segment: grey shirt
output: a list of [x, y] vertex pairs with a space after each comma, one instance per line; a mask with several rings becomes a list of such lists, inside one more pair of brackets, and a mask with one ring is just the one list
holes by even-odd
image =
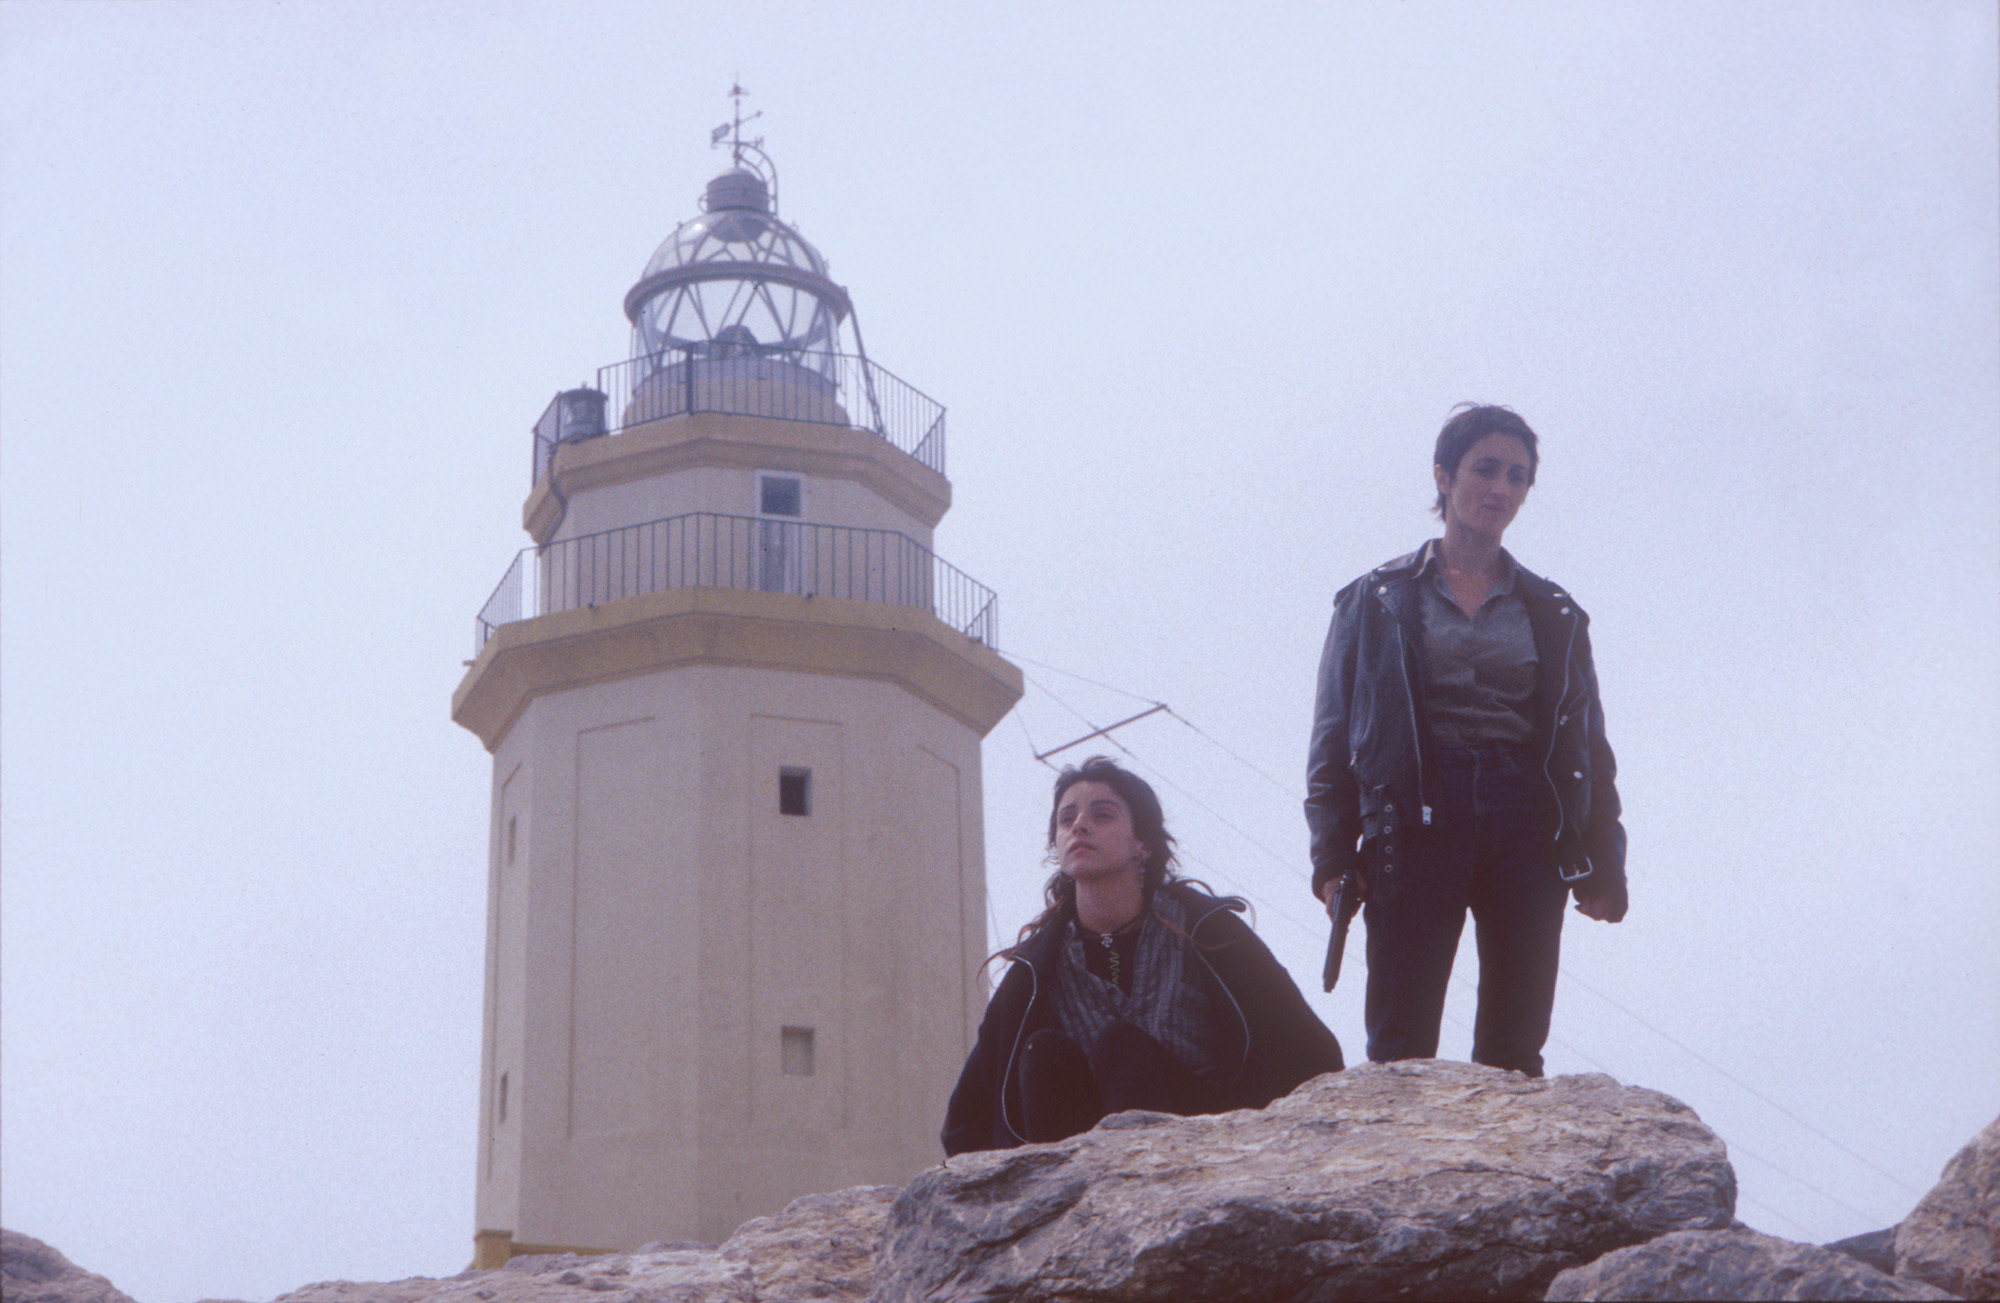
[[1502, 550], [1502, 578], [1477, 611], [1467, 613], [1452, 596], [1444, 578], [1439, 543], [1434, 539], [1425, 546], [1418, 582], [1424, 651], [1424, 705], [1433, 739], [1444, 748], [1462, 748], [1482, 742], [1524, 743], [1532, 737], [1531, 701], [1535, 691], [1538, 659], [1525, 604], [1516, 592], [1513, 560]]

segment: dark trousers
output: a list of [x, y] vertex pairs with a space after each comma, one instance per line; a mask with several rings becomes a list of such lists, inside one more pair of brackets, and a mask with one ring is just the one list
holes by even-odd
[[1376, 1062], [1436, 1057], [1446, 990], [1467, 911], [1473, 915], [1480, 970], [1472, 1061], [1540, 1076], [1552, 1012], [1567, 891], [1555, 864], [1553, 801], [1537, 757], [1523, 748], [1496, 746], [1446, 754], [1440, 762], [1430, 827], [1411, 822], [1369, 848], [1370, 895], [1365, 911], [1368, 975], [1365, 1003], [1368, 1058]]
[[1214, 1110], [1213, 1091], [1151, 1035], [1129, 1022], [1118, 1020], [1111, 1022], [1087, 1052], [1063, 1032], [1048, 1027], [1031, 1035], [1023, 1047], [1019, 1073], [1026, 1139], [1037, 1143], [1064, 1139], [1089, 1129], [1109, 1114], [1132, 1109], [1187, 1115]]

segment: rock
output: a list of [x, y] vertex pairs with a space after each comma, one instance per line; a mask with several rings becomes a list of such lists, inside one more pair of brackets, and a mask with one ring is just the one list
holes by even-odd
[[1266, 1109], [1191, 1119], [1126, 1112], [1067, 1142], [959, 1156], [917, 1178], [894, 1203], [873, 1297], [883, 1303], [941, 1300], [1245, 1301], [1405, 1298], [1537, 1298], [1558, 1271], [1672, 1231], [1728, 1227], [1736, 1185], [1722, 1142], [1678, 1101], [1598, 1075], [1539, 1080], [1467, 1064], [1429, 1061], [1365, 1066], [1315, 1079]]
[[0, 1228], [0, 1301], [7, 1303], [134, 1303], [103, 1277], [81, 1269], [53, 1247], [24, 1234]]
[[887, 1228], [891, 1206], [902, 1191], [894, 1185], [856, 1188], [797, 1199], [780, 1214], [747, 1222], [719, 1249], [720, 1258], [749, 1265], [757, 1300], [864, 1300], [870, 1297], [875, 1283], [877, 1253]]
[[1746, 1229], [1676, 1231], [1644, 1244], [1618, 1249], [1587, 1265], [1564, 1270], [1551, 1283], [1545, 1296], [1548, 1300], [1899, 1300], [1948, 1299], [1954, 1296], [1922, 1282], [1894, 1277], [1832, 1248], [1790, 1242]]
[[[446, 1297], [473, 1299], [471, 1292], [455, 1291], [451, 1288], [462, 1280], [464, 1276], [445, 1280], [419, 1277], [392, 1282], [363, 1282], [341, 1281], [315, 1282], [280, 1296], [274, 1303], [416, 1303], [420, 1301]], [[570, 1295], [544, 1295], [553, 1299]]]
[[872, 1290], [875, 1258], [897, 1187], [858, 1188], [798, 1199], [777, 1215], [748, 1221], [722, 1245], [651, 1246], [638, 1252], [601, 1255], [554, 1254], [522, 1256], [495, 1270], [466, 1272], [448, 1279], [417, 1278], [387, 1283], [326, 1282], [284, 1294], [276, 1303], [583, 1303], [788, 1303], [823, 1300], [829, 1303], [861, 1303]]
[[1895, 1243], [1896, 1275], [1922, 1280], [1966, 1298], [2000, 1298], [2000, 1119], [1996, 1119], [1948, 1162], [1940, 1180], [1897, 1229]]
[[1893, 1227], [1850, 1237], [1824, 1245], [1827, 1249], [1847, 1255], [1885, 1274], [1894, 1274], [1894, 1248], [1896, 1228]]

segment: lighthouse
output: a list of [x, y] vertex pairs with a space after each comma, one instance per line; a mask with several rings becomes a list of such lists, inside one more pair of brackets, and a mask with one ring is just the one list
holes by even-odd
[[950, 505], [943, 407], [866, 357], [851, 301], [818, 251], [779, 213], [775, 170], [757, 142], [743, 140], [739, 109], [725, 170], [708, 183], [698, 211], [662, 243], [625, 298], [632, 354], [555, 398], [533, 429], [525, 547], [478, 615], [476, 654], [453, 697], [452, 715], [492, 753], [491, 824], [474, 1265], [495, 1266], [522, 1252], [630, 1250], [650, 1241], [712, 1241], [806, 1193], [906, 1179], [937, 1160], [941, 1113], [983, 1010], [986, 947], [980, 741], [1021, 696], [1021, 674], [998, 654], [996, 596], [932, 551], [933, 530]]

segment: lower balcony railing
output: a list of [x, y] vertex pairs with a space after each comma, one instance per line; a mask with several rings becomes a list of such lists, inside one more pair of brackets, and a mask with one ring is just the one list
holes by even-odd
[[693, 513], [523, 549], [477, 616], [476, 653], [499, 626], [532, 617], [682, 588], [719, 588], [881, 603], [923, 610], [990, 649], [997, 649], [997, 601], [994, 593], [903, 534], [891, 531], [709, 513]]

